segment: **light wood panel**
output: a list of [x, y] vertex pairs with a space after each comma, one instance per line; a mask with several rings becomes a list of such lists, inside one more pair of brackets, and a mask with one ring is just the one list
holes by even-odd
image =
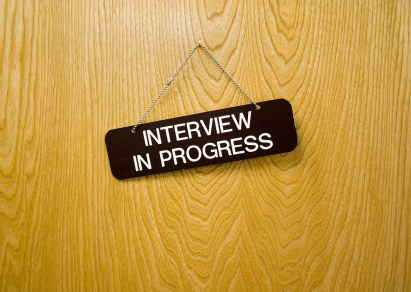
[[[0, 291], [141, 291], [145, 290], [202, 291], [239, 290], [260, 291], [282, 290], [291, 291], [411, 291], [410, 205], [411, 155], [411, 76], [410, 1], [375, 0], [361, 1], [182, 1], [32, 1], [0, 0]], [[135, 124], [200, 38], [248, 93], [258, 101], [287, 98], [294, 108], [299, 144], [291, 153], [119, 182], [111, 175], [103, 137], [108, 129]], [[197, 51], [149, 117], [150, 121], [244, 104], [248, 101], [203, 51]]]

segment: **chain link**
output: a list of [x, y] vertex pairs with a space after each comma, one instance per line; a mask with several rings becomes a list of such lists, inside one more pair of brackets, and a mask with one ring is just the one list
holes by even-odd
[[225, 69], [219, 62], [205, 46], [201, 44], [201, 40], [198, 45], [194, 47], [182, 64], [176, 72], [170, 79], [167, 83], [166, 85], [159, 95], [144, 114], [136, 125], [132, 128], [131, 132], [134, 133], [136, 132], [136, 128], [142, 123], [152, 109], [159, 100], [164, 93], [171, 84], [175, 78], [179, 73], [196, 50], [200, 47], [206, 50], [206, 51], [218, 65], [224, 72], [235, 84], [246, 96], [256, 107], [258, 109], [261, 107], [255, 103], [251, 98], [241, 87]]

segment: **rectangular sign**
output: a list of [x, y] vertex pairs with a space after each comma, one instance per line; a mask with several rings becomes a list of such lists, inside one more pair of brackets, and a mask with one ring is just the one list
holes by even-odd
[[113, 176], [120, 180], [222, 163], [293, 151], [297, 144], [297, 136], [291, 104], [285, 98], [256, 103], [261, 107], [257, 110], [253, 104], [245, 105], [179, 117], [142, 124], [138, 126], [135, 133], [130, 132], [133, 126], [114, 129], [107, 132], [105, 139], [111, 169]]

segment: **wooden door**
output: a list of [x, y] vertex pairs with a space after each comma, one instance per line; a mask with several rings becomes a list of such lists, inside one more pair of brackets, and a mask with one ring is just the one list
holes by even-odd
[[[0, 0], [0, 291], [279, 291], [341, 291], [411, 291], [410, 203], [411, 187], [411, 13], [410, 1], [287, 1], [124, 1], [118, 0], [72, 1]], [[157, 96], [191, 50], [201, 40], [241, 86], [257, 101], [285, 98], [293, 105], [299, 143], [296, 149], [290, 153], [122, 181], [111, 176], [104, 140], [105, 133], [110, 129], [135, 124]], [[151, 121], [246, 104], [248, 100], [203, 50], [198, 50], [147, 118]]]

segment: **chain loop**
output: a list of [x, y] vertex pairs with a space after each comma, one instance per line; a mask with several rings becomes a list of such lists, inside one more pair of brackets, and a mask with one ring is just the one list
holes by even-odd
[[171, 84], [175, 78], [179, 73], [193, 54], [197, 48], [201, 47], [202, 48], [206, 50], [206, 51], [218, 65], [224, 72], [235, 84], [246, 96], [251, 102], [255, 105], [256, 109], [260, 109], [260, 106], [255, 103], [251, 98], [241, 87], [226, 70], [212, 54], [201, 42], [201, 40], [200, 40], [198, 45], [194, 47], [182, 64], [178, 69], [174, 75], [169, 80], [164, 88], [148, 109], [144, 114], [136, 125], [132, 128], [131, 132], [134, 133], [136, 132], [136, 128], [142, 123], [152, 109], [159, 100], [164, 93]]

